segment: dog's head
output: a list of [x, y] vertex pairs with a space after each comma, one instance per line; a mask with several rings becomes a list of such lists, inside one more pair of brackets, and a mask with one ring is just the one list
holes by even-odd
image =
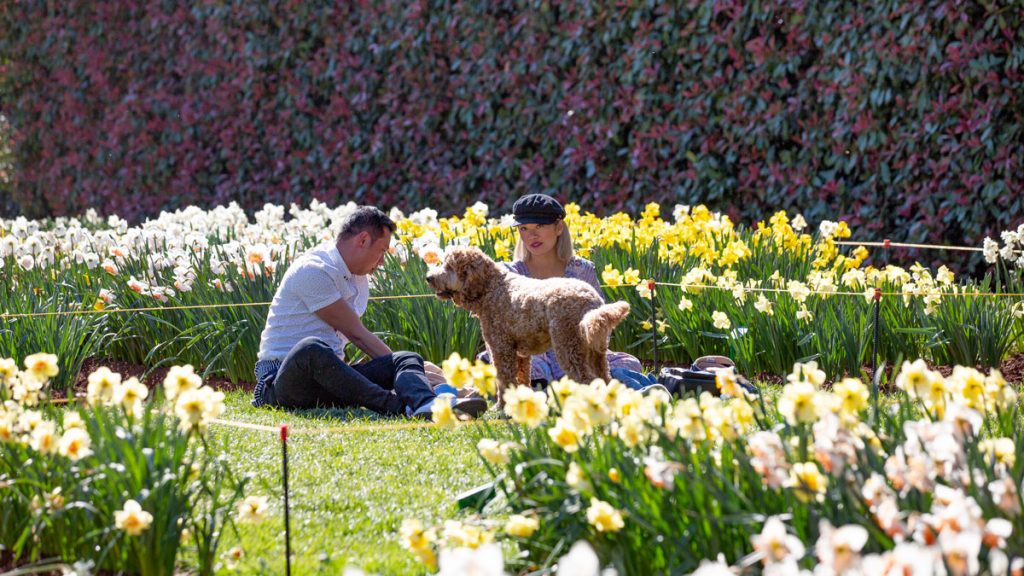
[[455, 304], [462, 306], [467, 303], [471, 303], [482, 298], [489, 288], [493, 278], [500, 275], [500, 269], [489, 257], [477, 248], [469, 247], [459, 247], [448, 250], [442, 266], [429, 272], [425, 279], [440, 299], [452, 299]]

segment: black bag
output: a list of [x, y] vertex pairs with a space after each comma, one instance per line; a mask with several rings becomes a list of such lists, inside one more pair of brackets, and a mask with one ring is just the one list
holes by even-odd
[[[658, 375], [658, 383], [662, 384], [674, 395], [681, 396], [688, 393], [692, 393], [699, 396], [703, 391], [719, 397], [720, 393], [716, 382], [717, 370], [724, 368], [735, 368], [735, 363], [727, 357], [714, 355], [697, 358], [689, 368], [669, 367], [663, 368]], [[739, 385], [752, 394], [759, 394], [758, 389], [749, 380], [737, 373], [737, 381]]]

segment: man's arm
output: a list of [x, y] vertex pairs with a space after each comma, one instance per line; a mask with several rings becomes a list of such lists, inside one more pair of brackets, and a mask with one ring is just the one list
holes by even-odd
[[380, 357], [391, 353], [392, 351], [386, 344], [364, 326], [360, 318], [345, 300], [341, 299], [315, 311], [316, 315], [333, 328], [341, 333], [357, 347], [372, 358]]

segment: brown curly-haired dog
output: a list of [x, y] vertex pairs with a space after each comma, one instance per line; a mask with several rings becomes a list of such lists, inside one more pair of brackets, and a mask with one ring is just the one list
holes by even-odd
[[626, 301], [606, 304], [594, 288], [582, 280], [561, 278], [538, 280], [516, 274], [497, 264], [477, 248], [453, 248], [448, 251], [442, 267], [428, 273], [426, 280], [441, 299], [452, 299], [455, 304], [469, 311], [480, 320], [483, 337], [497, 372], [499, 406], [503, 404], [503, 388], [511, 383], [530, 385], [530, 356], [554, 348], [556, 358], [569, 377], [581, 383], [589, 383], [596, 378], [610, 379], [606, 352], [611, 331], [628, 314], [630, 307]]

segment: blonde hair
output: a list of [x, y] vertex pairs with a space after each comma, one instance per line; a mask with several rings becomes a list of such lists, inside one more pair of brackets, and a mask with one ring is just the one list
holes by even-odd
[[[573, 242], [569, 226], [562, 220], [556, 222], [562, 222], [563, 226], [563, 232], [557, 237], [555, 248], [556, 254], [559, 260], [566, 264], [573, 257], [574, 253]], [[529, 251], [525, 246], [519, 234], [513, 255], [514, 260], [528, 262], [531, 255]]]

